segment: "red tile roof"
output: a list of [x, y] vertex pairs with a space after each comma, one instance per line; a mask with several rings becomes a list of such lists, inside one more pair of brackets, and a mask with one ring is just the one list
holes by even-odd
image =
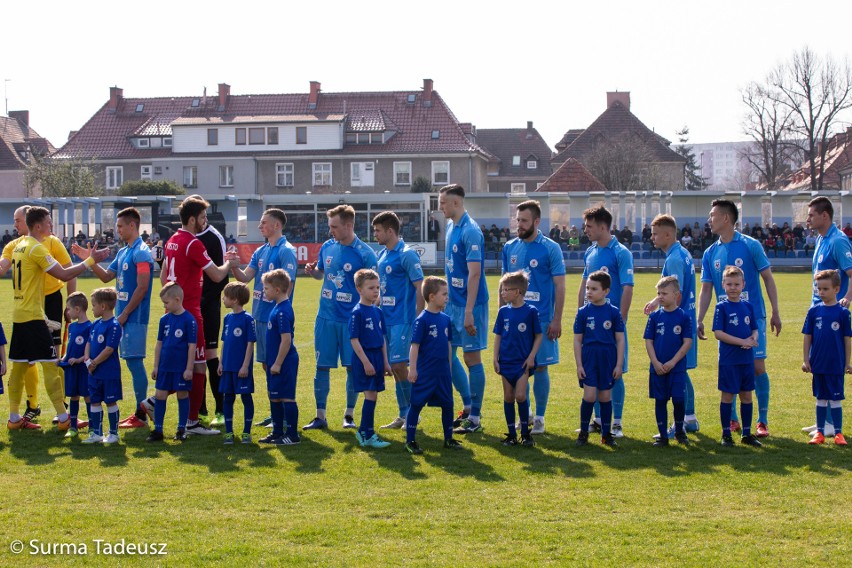
[[43, 138], [29, 126], [16, 118], [4, 117], [0, 116], [0, 170], [17, 170], [24, 169], [28, 163], [21, 157], [21, 152], [34, 153], [45, 155], [54, 152], [55, 148], [47, 139]]
[[567, 161], [563, 162], [553, 174], [540, 186], [534, 191], [539, 192], [582, 192], [605, 191], [608, 190], [601, 181], [600, 181], [577, 160], [570, 157]]
[[[852, 127], [847, 127], [847, 131], [836, 134], [829, 139], [824, 163], [823, 184], [823, 189], [841, 189], [841, 171], [848, 170], [848, 166], [852, 164]], [[798, 190], [811, 190], [810, 161], [803, 163], [801, 168], [791, 173], [786, 180], [786, 184], [781, 189], [785, 191]], [[759, 185], [758, 189], [762, 189]]]

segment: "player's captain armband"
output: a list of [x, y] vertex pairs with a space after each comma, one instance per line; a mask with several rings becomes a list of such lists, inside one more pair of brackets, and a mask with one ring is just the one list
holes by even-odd
[[151, 269], [150, 263], [146, 262], [140, 262], [136, 264], [137, 274], [146, 274], [150, 273]]

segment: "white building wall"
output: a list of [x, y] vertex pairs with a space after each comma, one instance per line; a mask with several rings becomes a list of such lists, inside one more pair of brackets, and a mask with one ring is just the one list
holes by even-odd
[[[340, 122], [322, 123], [253, 123], [194, 125], [173, 125], [173, 153], [216, 152], [239, 152], [254, 153], [262, 151], [293, 151], [338, 150], [343, 148], [343, 130]], [[251, 144], [237, 145], [235, 132], [236, 128], [262, 128], [278, 127], [278, 144]], [[307, 144], [296, 144], [296, 127], [307, 126]], [[208, 132], [210, 128], [218, 128], [218, 145], [208, 145]]]

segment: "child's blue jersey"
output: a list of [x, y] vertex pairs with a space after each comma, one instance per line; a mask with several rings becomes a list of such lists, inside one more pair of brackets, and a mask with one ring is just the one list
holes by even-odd
[[359, 302], [352, 311], [349, 323], [349, 331], [350, 339], [358, 339], [363, 349], [381, 349], [385, 344], [385, 327], [383, 311], [371, 305], [366, 305]]
[[153, 280], [153, 270], [154, 262], [149, 248], [139, 236], [133, 243], [120, 249], [108, 269], [116, 274], [116, 282], [117, 300], [115, 314], [121, 314], [135, 291], [137, 287], [137, 281], [140, 265], [147, 265], [147, 271], [150, 276], [147, 291], [140, 303], [128, 317], [127, 323], [149, 324], [149, 319]]
[[[750, 337], [753, 331], [758, 329], [753, 306], [748, 302], [742, 300], [738, 302], [731, 302], [725, 299], [716, 304], [712, 330], [720, 330], [734, 337], [742, 339]], [[730, 365], [753, 364], [754, 358], [754, 348], [749, 349], [719, 341], [719, 363], [723, 365]]]
[[701, 282], [713, 283], [718, 302], [726, 298], [722, 282], [722, 276], [726, 266], [736, 266], [742, 269], [745, 278], [741, 301], [745, 301], [751, 304], [757, 317], [762, 319], [766, 317], [765, 307], [760, 279], [760, 273], [771, 266], [760, 242], [753, 238], [735, 231], [732, 240], [728, 243], [722, 243], [720, 239], [715, 242], [704, 252], [702, 263]]
[[810, 308], [808, 312], [801, 333], [812, 336], [809, 358], [812, 374], [843, 375], [845, 371], [845, 338], [852, 336], [852, 324], [849, 310], [837, 304], [829, 306], [820, 303]]
[[536, 238], [529, 243], [517, 237], [509, 241], [502, 249], [502, 274], [523, 270], [529, 279], [529, 285], [525, 297], [525, 301], [537, 309], [542, 321], [549, 322], [553, 319], [554, 311], [555, 291], [554, 276], [564, 276], [566, 272], [561, 249], [558, 244], [538, 231]]
[[[221, 363], [224, 372], [239, 372], [244, 362], [248, 344], [256, 342], [256, 331], [254, 318], [245, 311], [239, 313], [230, 313], [225, 316], [221, 338], [223, 343]], [[253, 365], [253, 356], [248, 368], [250, 372]]]
[[82, 323], [76, 322], [71, 322], [68, 328], [68, 333], [66, 355], [66, 359], [83, 357], [85, 353], [85, 345], [91, 335], [92, 323], [90, 320]]
[[[838, 300], [844, 297], [847, 292], [849, 284], [849, 278], [847, 272], [852, 266], [852, 244], [847, 236], [838, 229], [833, 223], [824, 237], [818, 235], [812, 261], [812, 268], [814, 276], [819, 270], [834, 269], [839, 271], [841, 282], [840, 289], [837, 295]], [[816, 305], [822, 302], [819, 297], [815, 285], [812, 300], [812, 305]]]
[[273, 309], [270, 315], [270, 319], [267, 323], [266, 336], [266, 362], [267, 368], [271, 367], [276, 361], [281, 343], [281, 334], [291, 334], [291, 344], [282, 366], [284, 366], [298, 356], [295, 344], [294, 328], [295, 324], [295, 317], [291, 302], [287, 299], [277, 304]]
[[574, 334], [583, 334], [583, 346], [592, 345], [607, 345], [616, 346], [616, 332], [625, 332], [625, 327], [619, 309], [609, 301], [600, 306], [588, 303], [578, 310], [574, 324]]
[[[157, 340], [162, 342], [158, 372], [177, 372], [182, 373], [188, 368], [187, 364], [189, 359], [188, 345], [197, 343], [197, 324], [195, 318], [186, 310], [179, 315], [168, 313], [161, 317], [159, 324]], [[194, 361], [195, 353], [191, 355]]]
[[279, 268], [285, 270], [290, 277], [293, 284], [293, 289], [290, 295], [291, 300], [294, 296], [297, 271], [298, 267], [297, 260], [297, 253], [295, 247], [287, 241], [286, 237], [282, 236], [275, 244], [266, 243], [254, 251], [248, 267], [253, 269], [255, 273], [253, 292], [252, 317], [258, 322], [268, 322], [270, 314], [276, 303], [264, 297], [263, 289], [262, 276], [268, 272]]
[[119, 359], [119, 346], [122, 334], [122, 329], [116, 318], [113, 317], [107, 320], [98, 319], [92, 324], [89, 339], [90, 346], [89, 351], [90, 360], [97, 358], [106, 347], [110, 347], [114, 350], [111, 355], [97, 366], [92, 376], [97, 379], [121, 381], [121, 371]]
[[452, 338], [451, 319], [444, 313], [433, 313], [424, 309], [415, 320], [412, 335], [412, 344], [418, 344], [419, 348], [416, 369], [418, 376], [418, 381], [437, 381], [441, 380], [450, 381], [449, 345]]
[[493, 333], [501, 336], [498, 358], [500, 364], [521, 364], [528, 358], [531, 352], [536, 335], [542, 333], [542, 329], [538, 312], [535, 306], [527, 303], [517, 308], [515, 308], [508, 304], [501, 307], [498, 312], [493, 329]]
[[356, 237], [350, 245], [343, 245], [334, 239], [330, 239], [323, 244], [318, 255], [317, 269], [323, 271], [323, 280], [318, 313], [318, 317], [343, 323], [348, 323], [353, 307], [361, 300], [354, 282], [354, 275], [359, 269], [366, 268], [376, 270], [377, 266], [377, 259], [373, 249]]
[[588, 247], [584, 256], [584, 269], [582, 279], [587, 279], [592, 272], [599, 270], [608, 273], [612, 280], [610, 291], [607, 297], [611, 304], [616, 307], [620, 307], [623, 290], [622, 286], [634, 286], [634, 274], [633, 257], [629, 250], [620, 243], [613, 236], [606, 247], [601, 247], [595, 242]]
[[484, 237], [480, 228], [466, 211], [456, 226], [451, 219], [446, 226], [445, 270], [446, 278], [449, 285], [449, 301], [453, 304], [460, 306], [466, 306], [468, 294], [468, 278], [469, 274], [468, 263], [479, 262], [481, 269], [481, 276], [475, 302], [476, 305], [487, 304], [489, 298], [485, 276], [484, 259]]
[[384, 248], [378, 253], [378, 269], [381, 285], [381, 306], [387, 326], [404, 325], [410, 325], [416, 317], [417, 288], [413, 285], [423, 280], [424, 276], [418, 253], [400, 239], [396, 246], [391, 250]]
[[[669, 312], [661, 308], [649, 314], [643, 338], [653, 340], [654, 351], [659, 362], [664, 363], [670, 360], [682, 346], [685, 339], [692, 339], [693, 321], [682, 308], [676, 308]], [[687, 372], [687, 357], [683, 356], [670, 372]], [[650, 364], [650, 371], [654, 372], [654, 367]]]

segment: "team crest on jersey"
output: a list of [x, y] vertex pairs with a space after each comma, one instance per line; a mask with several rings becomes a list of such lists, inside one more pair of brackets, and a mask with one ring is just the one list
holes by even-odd
[[721, 262], [719, 259], [715, 259], [717, 260], [714, 260], [714, 268], [717, 272], [718, 271], [721, 269]]
[[523, 333], [524, 332], [526, 331], [527, 327], [527, 326], [524, 322], [520, 322], [518, 326], [518, 331]]
[[272, 322], [271, 321], [267, 323], [267, 329], [271, 330], [273, 326]]
[[123, 263], [122, 268], [124, 270], [128, 270], [129, 266], [127, 262]]
[[183, 335], [183, 330], [181, 329], [177, 329], [176, 331], [175, 329], [174, 336], [177, 338], [181, 338]]
[[387, 274], [391, 274], [392, 272], [392, 267], [389, 265], [387, 265], [385, 269], [385, 271]]
[[743, 260], [740, 258], [736, 258], [734, 262], [735, 266], [740, 267], [742, 267], [743, 263]]
[[680, 335], [682, 330], [681, 326], [676, 325], [673, 329], [673, 333], [676, 335]]
[[328, 274], [327, 279], [332, 282], [333, 282], [338, 289], [342, 288], [345, 280], [345, 277], [341, 270], [336, 273], [338, 274]]
[[100, 334], [97, 338], [97, 342], [99, 343], [103, 343], [104, 341], [104, 335]]
[[330, 256], [325, 259], [326, 266], [330, 266], [334, 257]]
[[831, 326], [832, 330], [837, 331], [839, 330], [840, 326], [839, 322], [835, 322], [837, 321], [833, 322], [832, 322]]
[[603, 272], [608, 274], [609, 273], [609, 269], [607, 266], [603, 266], [598, 269]]
[[343, 269], [344, 267], [344, 271], [349, 272], [352, 270], [352, 266], [351, 263], [345, 263]]
[[510, 263], [514, 265], [517, 264], [517, 255], [512, 255], [510, 258]]
[[750, 318], [749, 316], [745, 316], [744, 319], [744, 323], [745, 325], [749, 325], [750, 323]]
[[[817, 260], [818, 263], [822, 263], [824, 258], [824, 255], [822, 254], [820, 254]], [[848, 256], [851, 253], [847, 253]]]
[[275, 269], [274, 263], [270, 263], [269, 266], [269, 270], [271, 271]]
[[457, 253], [458, 251], [457, 243], [452, 246], [452, 249], [453, 253]]
[[538, 265], [538, 260], [536, 259], [532, 259], [529, 264], [531, 268], [536, 268]]
[[604, 329], [608, 330], [611, 329], [612, 325], [612, 323], [610, 320], [606, 320], [603, 324]]
[[233, 330], [233, 334], [235, 337], [239, 337], [242, 335], [243, 331], [240, 327], [237, 328]]
[[76, 344], [79, 345], [83, 345], [85, 340], [83, 336], [78, 336], [75, 341]]

